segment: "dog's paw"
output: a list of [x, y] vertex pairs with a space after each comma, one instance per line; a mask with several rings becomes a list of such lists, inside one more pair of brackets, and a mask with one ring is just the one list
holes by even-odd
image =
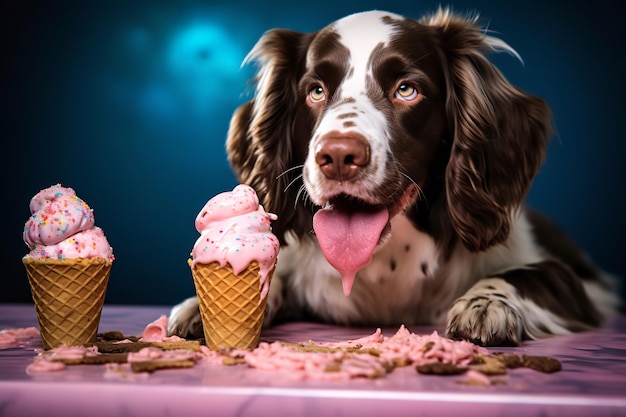
[[488, 346], [519, 345], [522, 339], [524, 325], [515, 288], [501, 279], [495, 278], [481, 280], [466, 293], [455, 301], [448, 314], [446, 333], [448, 337], [455, 339], [468, 340], [479, 345]]
[[170, 335], [174, 335], [188, 339], [198, 339], [204, 337], [202, 321], [197, 297], [192, 297], [185, 300], [181, 303], [173, 307], [170, 313], [168, 321], [167, 334]]

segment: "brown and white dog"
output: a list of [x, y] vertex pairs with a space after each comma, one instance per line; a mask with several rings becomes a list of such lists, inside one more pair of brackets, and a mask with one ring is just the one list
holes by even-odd
[[[586, 330], [601, 324], [603, 316], [612, 312], [617, 299], [604, 277], [574, 244], [545, 219], [524, 209], [524, 200], [533, 179], [543, 161], [551, 131], [551, 113], [546, 102], [511, 85], [484, 55], [497, 50], [517, 55], [504, 41], [486, 34], [474, 17], [464, 17], [443, 9], [418, 21], [387, 12], [373, 11], [347, 16], [312, 34], [276, 28], [265, 33], [246, 59], [258, 63], [255, 96], [234, 112], [227, 141], [228, 158], [240, 181], [255, 187], [266, 210], [279, 215], [272, 228], [283, 244], [269, 295], [266, 324], [284, 320], [313, 319], [348, 325], [393, 326], [403, 324], [445, 324], [447, 336], [487, 345], [519, 344], [524, 340]], [[171, 309], [169, 333], [187, 336], [202, 334], [196, 298], [191, 298]]]

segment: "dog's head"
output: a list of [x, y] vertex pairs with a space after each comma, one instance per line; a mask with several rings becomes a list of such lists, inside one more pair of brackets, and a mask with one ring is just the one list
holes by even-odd
[[258, 63], [255, 97], [237, 110], [232, 120], [227, 145], [230, 161], [241, 182], [254, 186], [267, 209], [280, 215], [274, 231], [281, 237], [290, 230], [300, 237], [311, 233], [312, 222], [328, 260], [342, 256], [337, 240], [354, 239], [371, 250], [386, 239], [389, 218], [404, 211], [418, 227], [431, 233], [446, 251], [459, 240], [472, 252], [484, 250], [507, 239], [512, 214], [520, 206], [543, 159], [550, 130], [549, 109], [545, 102], [512, 86], [486, 58], [487, 52], [502, 50], [516, 54], [500, 39], [489, 36], [476, 23], [476, 19], [457, 16], [444, 9], [434, 14], [418, 21], [379, 11], [360, 13], [348, 16], [315, 33], [305, 34], [283, 29], [267, 31], [247, 58]]

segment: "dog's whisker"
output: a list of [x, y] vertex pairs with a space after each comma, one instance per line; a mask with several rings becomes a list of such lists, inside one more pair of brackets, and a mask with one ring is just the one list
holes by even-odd
[[[278, 179], [290, 172], [294, 170], [301, 169], [304, 167], [304, 164], [302, 164], [290, 168], [284, 171], [274, 179]], [[301, 178], [301, 175], [300, 176]]]
[[302, 198], [301, 196], [303, 202], [310, 201], [310, 197], [304, 184], [300, 187], [298, 194], [298, 195], [302, 194]]
[[301, 174], [297, 176], [283, 189], [283, 192], [285, 192], [296, 182], [301, 179], [302, 179], [302, 174]]
[[[297, 208], [297, 202], [298, 202], [301, 197], [302, 201], [306, 203], [307, 200], [311, 201], [306, 190], [304, 183], [299, 189], [297, 193], [296, 198], [294, 201], [294, 210], [298, 209]], [[302, 197], [299, 196], [303, 195], [302, 196]]]
[[414, 184], [418, 191], [418, 195], [420, 199], [423, 199], [427, 206], [429, 205], [425, 194], [421, 186], [415, 181], [407, 174], [401, 171], [400, 170], [400, 174], [404, 176], [406, 178], [413, 184]]
[[297, 195], [296, 193], [296, 197], [294, 200], [294, 212], [297, 208], [297, 204], [300, 198], [300, 197], [304, 190], [304, 185], [302, 185], [298, 190]]

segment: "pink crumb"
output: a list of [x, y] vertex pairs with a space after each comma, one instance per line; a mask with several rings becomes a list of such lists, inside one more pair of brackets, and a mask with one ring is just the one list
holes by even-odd
[[7, 329], [0, 331], [0, 349], [6, 348], [17, 347], [24, 345], [32, 339], [39, 338], [40, 334], [38, 330], [34, 327], [28, 327], [26, 328], [17, 328]]

